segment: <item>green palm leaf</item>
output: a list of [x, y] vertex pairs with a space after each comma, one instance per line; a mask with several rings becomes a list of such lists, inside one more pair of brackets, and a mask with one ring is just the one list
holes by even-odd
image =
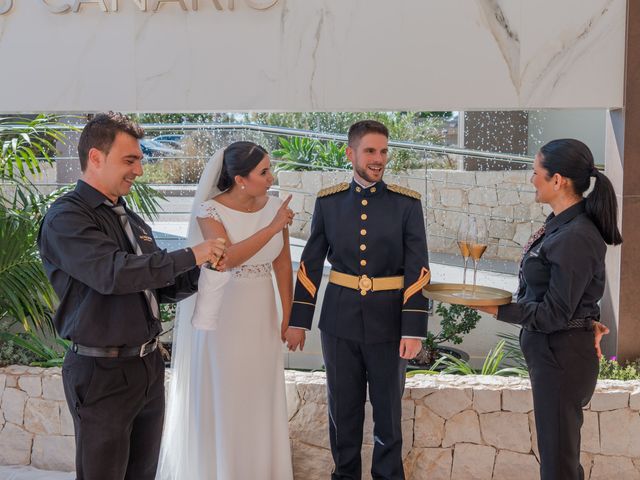
[[21, 323], [26, 331], [36, 330], [47, 331], [53, 331], [52, 319], [52, 313], [55, 307], [56, 296], [46, 276], [36, 248], [35, 237], [37, 233], [37, 225], [29, 218], [11, 214], [4, 209], [0, 209], [0, 318], [9, 317]]

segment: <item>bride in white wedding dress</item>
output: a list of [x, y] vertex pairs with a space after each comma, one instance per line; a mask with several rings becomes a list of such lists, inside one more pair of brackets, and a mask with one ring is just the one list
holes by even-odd
[[[191, 326], [194, 298], [180, 302], [173, 348], [173, 367], [158, 476], [161, 480], [289, 480], [293, 478], [288, 430], [283, 365], [282, 337], [287, 327], [292, 298], [292, 273], [287, 226], [294, 217], [287, 203], [266, 194], [273, 181], [269, 157], [263, 148], [251, 142], [235, 142], [213, 156], [202, 175], [195, 198], [188, 236], [189, 245], [203, 238], [227, 238], [227, 250], [221, 264], [232, 275], [225, 287], [215, 330], [200, 330]], [[283, 309], [283, 319], [277, 319], [275, 294], [272, 278], [273, 269]]]

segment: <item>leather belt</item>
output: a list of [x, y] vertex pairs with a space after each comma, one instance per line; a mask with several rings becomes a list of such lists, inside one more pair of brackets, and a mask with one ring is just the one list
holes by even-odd
[[370, 291], [397, 290], [404, 288], [404, 276], [399, 276], [381, 277], [373, 278], [363, 275], [359, 276], [347, 274], [331, 270], [329, 277], [329, 282], [340, 286], [356, 290], [360, 290], [361, 295], [365, 295]]
[[567, 325], [567, 329], [583, 328], [587, 330], [592, 330], [593, 328], [592, 321], [595, 319], [589, 318], [575, 318], [577, 319], [572, 319], [568, 321]]
[[141, 346], [131, 347], [92, 347], [84, 346], [76, 343], [72, 343], [71, 350], [80, 355], [92, 357], [118, 358], [123, 357], [143, 357], [155, 351], [158, 347], [159, 341], [159, 337], [155, 337]]

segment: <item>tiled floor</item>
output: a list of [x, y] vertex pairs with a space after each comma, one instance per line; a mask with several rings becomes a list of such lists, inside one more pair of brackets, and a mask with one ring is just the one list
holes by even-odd
[[19, 466], [0, 466], [0, 480], [74, 480], [75, 476], [73, 472], [58, 472], [39, 470], [31, 467]]

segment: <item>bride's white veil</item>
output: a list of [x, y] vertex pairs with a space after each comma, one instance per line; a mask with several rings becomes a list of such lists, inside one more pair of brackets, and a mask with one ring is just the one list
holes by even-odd
[[[190, 413], [193, 403], [192, 389], [197, 386], [192, 384], [192, 364], [195, 352], [194, 331], [191, 322], [196, 296], [192, 295], [178, 304], [173, 338], [172, 355], [172, 373], [168, 393], [168, 399], [157, 478], [164, 480], [180, 480], [197, 477], [195, 462], [191, 461], [189, 454], [193, 449], [197, 427], [197, 420]], [[217, 186], [223, 165], [224, 147], [213, 155], [207, 164], [200, 179], [195, 195], [187, 233], [187, 246], [193, 246], [203, 241], [203, 237], [196, 219], [197, 212], [201, 203], [221, 193]]]

